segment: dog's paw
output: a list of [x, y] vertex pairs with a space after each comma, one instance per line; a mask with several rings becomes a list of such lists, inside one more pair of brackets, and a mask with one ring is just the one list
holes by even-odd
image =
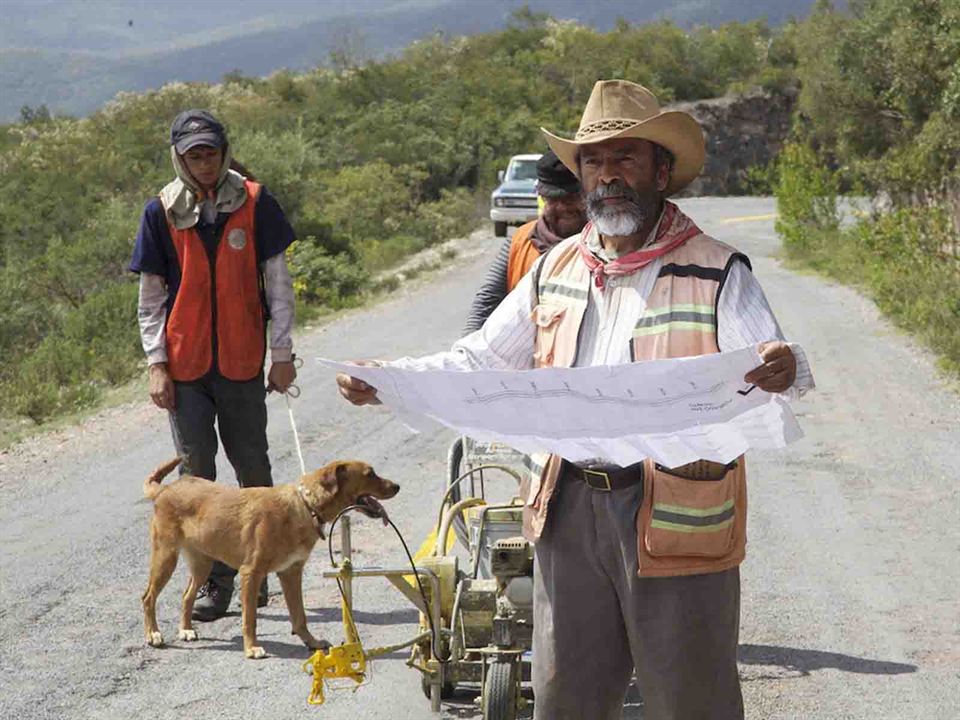
[[245, 654], [248, 659], [262, 659], [267, 657], [267, 654], [263, 648], [258, 646], [253, 646], [245, 650]]
[[195, 629], [189, 628], [191, 629], [178, 629], [178, 639], [182, 641], [195, 641], [199, 638]]
[[148, 633], [147, 642], [150, 646], [155, 647], [161, 647], [165, 645], [162, 635], [159, 631], [153, 631]]

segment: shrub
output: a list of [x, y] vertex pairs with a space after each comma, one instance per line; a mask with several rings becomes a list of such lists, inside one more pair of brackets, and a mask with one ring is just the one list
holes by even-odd
[[76, 309], [66, 314], [59, 328], [46, 336], [33, 352], [29, 354], [5, 384], [3, 396], [10, 409], [39, 423], [58, 413], [75, 410], [89, 405], [96, 400], [102, 387], [128, 380], [137, 372], [140, 359], [139, 337], [136, 314], [137, 284], [128, 282], [110, 287], [90, 297]]
[[931, 348], [942, 355], [942, 364], [955, 372], [960, 372], [960, 258], [952, 253], [952, 236], [955, 232], [944, 208], [934, 206], [929, 208], [904, 208], [860, 224], [845, 234], [844, 240], [857, 245], [860, 250], [864, 279], [882, 311], [892, 317], [897, 324], [915, 334]]
[[396, 235], [383, 239], [378, 238], [370, 239], [358, 246], [357, 251], [361, 264], [372, 272], [384, 270], [396, 265], [406, 257], [423, 249], [427, 246], [427, 238], [421, 235]]
[[824, 170], [813, 172], [812, 153], [794, 151], [781, 158], [781, 176], [777, 194], [781, 217], [777, 224], [789, 257], [839, 281], [861, 287], [875, 300], [879, 308], [899, 326], [909, 331], [941, 356], [941, 364], [947, 369], [960, 374], [960, 262], [954, 242], [956, 233], [946, 208], [939, 206], [901, 208], [843, 228], [838, 226], [836, 209], [829, 196], [817, 194], [830, 188]]
[[779, 178], [777, 166], [775, 161], [772, 161], [766, 165], [758, 165], [747, 168], [743, 191], [745, 195], [768, 196], [775, 194]]
[[475, 196], [465, 188], [458, 188], [453, 190], [443, 189], [438, 200], [419, 204], [413, 225], [418, 234], [426, 239], [426, 245], [430, 245], [456, 237], [463, 237], [475, 227], [477, 217]]
[[787, 143], [778, 158], [778, 176], [776, 190], [779, 216], [775, 227], [784, 240], [785, 246], [801, 249], [810, 242], [811, 235], [821, 231], [832, 232], [839, 228], [839, 219], [836, 206], [837, 180], [835, 176], [808, 146], [796, 143]]
[[313, 236], [294, 242], [287, 252], [295, 292], [298, 298], [309, 303], [318, 303], [334, 308], [342, 307], [368, 286], [368, 276], [365, 270], [359, 266], [356, 260], [346, 253], [331, 255]]
[[427, 176], [424, 171], [414, 166], [392, 166], [378, 160], [363, 165], [343, 168], [327, 180], [323, 189], [321, 208], [334, 233], [344, 235], [359, 253], [370, 238], [388, 238], [404, 231], [408, 228], [419, 200], [419, 184]]

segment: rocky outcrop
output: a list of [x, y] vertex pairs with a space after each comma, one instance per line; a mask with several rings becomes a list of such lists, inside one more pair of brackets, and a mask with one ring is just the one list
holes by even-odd
[[682, 192], [682, 196], [721, 195], [733, 195], [746, 193], [747, 171], [753, 167], [764, 167], [777, 155], [788, 134], [796, 95], [755, 93], [750, 95], [728, 97], [671, 105], [669, 109], [685, 111], [693, 115], [703, 127], [706, 141], [706, 161], [702, 175]]

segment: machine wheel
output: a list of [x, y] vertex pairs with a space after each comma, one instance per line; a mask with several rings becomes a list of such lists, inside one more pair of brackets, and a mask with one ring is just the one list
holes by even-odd
[[515, 662], [496, 661], [490, 665], [487, 674], [482, 696], [482, 711], [484, 720], [515, 720], [517, 711], [517, 685], [516, 666]]
[[507, 233], [507, 222], [495, 221], [494, 224], [495, 237], [505, 237]]

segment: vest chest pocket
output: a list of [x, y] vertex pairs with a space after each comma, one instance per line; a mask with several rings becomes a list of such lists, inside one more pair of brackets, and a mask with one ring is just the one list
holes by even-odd
[[534, 359], [536, 367], [553, 366], [558, 334], [566, 308], [562, 306], [541, 303], [534, 308], [531, 314], [531, 318], [537, 327], [534, 352]]
[[724, 557], [733, 550], [737, 491], [736, 474], [732, 467], [720, 480], [691, 480], [671, 473], [658, 467], [653, 471], [650, 513], [643, 531], [643, 540], [648, 554], [653, 557], [686, 556], [712, 558]]

